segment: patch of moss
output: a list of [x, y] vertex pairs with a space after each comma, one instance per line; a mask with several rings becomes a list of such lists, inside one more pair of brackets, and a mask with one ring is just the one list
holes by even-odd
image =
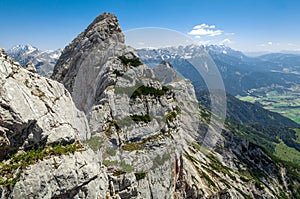
[[118, 165], [118, 161], [114, 160], [115, 161], [107, 160], [103, 160], [103, 162], [102, 162], [106, 167], [113, 166], [117, 166]]
[[119, 165], [122, 169], [124, 171], [127, 173], [128, 173], [132, 172], [134, 168], [132, 166], [128, 164], [124, 161], [120, 161], [120, 164]]
[[249, 182], [251, 180], [247, 177], [242, 175], [240, 175], [240, 179], [244, 182]]
[[137, 181], [141, 180], [145, 178], [147, 174], [146, 172], [139, 172], [135, 173], [135, 176]]
[[128, 143], [122, 146], [122, 149], [126, 151], [131, 151], [140, 150], [144, 148], [144, 144], [153, 140], [155, 140], [159, 138], [160, 136], [169, 137], [169, 134], [158, 133], [158, 134], [153, 135], [146, 138], [144, 138], [140, 141], [138, 142], [134, 142]]
[[126, 65], [126, 66], [130, 65], [134, 67], [137, 67], [143, 64], [139, 59], [140, 58], [137, 58], [129, 59], [124, 56], [119, 56], [118, 58], [121, 60], [122, 64]]
[[117, 152], [117, 150], [111, 148], [107, 148], [106, 151], [107, 154], [111, 156], [115, 156]]
[[201, 151], [202, 149], [201, 145], [196, 142], [191, 142], [191, 146], [198, 151]]
[[141, 144], [143, 143], [137, 142], [130, 142], [132, 143], [128, 143], [122, 146], [122, 149], [126, 151], [132, 151], [144, 149], [143, 148]]
[[169, 160], [170, 160], [171, 157], [170, 154], [166, 153], [165, 152], [162, 156], [158, 155], [154, 158], [153, 162], [152, 169], [155, 169], [162, 165]]
[[92, 150], [96, 152], [97, 151], [100, 149], [103, 143], [103, 138], [102, 138], [98, 136], [95, 136], [91, 137], [88, 141], [87, 139], [85, 143], [92, 149]]

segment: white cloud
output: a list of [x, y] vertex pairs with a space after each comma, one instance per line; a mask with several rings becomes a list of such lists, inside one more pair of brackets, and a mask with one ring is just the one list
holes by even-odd
[[190, 35], [198, 36], [198, 38], [202, 36], [213, 36], [211, 37], [220, 35], [224, 32], [222, 30], [218, 30], [214, 29], [217, 27], [214, 25], [208, 25], [204, 23], [203, 24], [197, 25], [192, 28], [194, 29], [187, 33]]
[[269, 41], [269, 42], [258, 45], [264, 47], [265, 47], [274, 45], [273, 44], [273, 42]]
[[232, 43], [233, 42], [229, 39], [227, 38], [223, 40], [219, 43], [222, 45], [227, 45]]

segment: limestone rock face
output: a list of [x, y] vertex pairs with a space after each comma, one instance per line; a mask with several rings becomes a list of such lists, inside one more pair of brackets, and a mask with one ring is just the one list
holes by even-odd
[[12, 192], [4, 191], [3, 196], [8, 196], [11, 198], [81, 198], [105, 198], [106, 192], [108, 188], [108, 178], [104, 169], [100, 167], [99, 162], [91, 149], [83, 152], [76, 152], [71, 155], [65, 155], [58, 157], [53, 157], [49, 159], [46, 159], [33, 165], [26, 169], [16, 184], [15, 184]]
[[71, 143], [77, 140], [85, 140], [89, 135], [89, 129], [84, 114], [76, 109], [70, 95], [61, 83], [39, 76], [35, 73], [30, 72], [32, 67], [28, 67], [29, 71], [23, 68], [17, 63], [8, 58], [3, 49], [1, 49], [0, 56], [0, 122], [1, 150], [0, 158], [2, 159], [6, 154], [15, 152], [36, 146], [41, 146], [61, 142]]
[[63, 51], [54, 69], [52, 77], [53, 78], [63, 83], [70, 92], [77, 107], [81, 110], [88, 112], [95, 100], [94, 92], [90, 91], [96, 89], [104, 83], [107, 84], [111, 84], [105, 78], [100, 80], [104, 82], [96, 81], [103, 75], [108, 72], [103, 67], [110, 57], [119, 56], [125, 51], [131, 52], [133, 50], [125, 47], [124, 40], [124, 36], [121, 30], [116, 17], [113, 14], [105, 13], [95, 19], [90, 26], [68, 45]]
[[[51, 157], [40, 160], [28, 166], [14, 185], [9, 188], [2, 186], [0, 192], [1, 198], [144, 198], [241, 198], [245, 197], [260, 198], [276, 198], [282, 188], [277, 177], [273, 174], [280, 168], [275, 166], [268, 169], [261, 168], [266, 175], [274, 178], [264, 177], [269, 186], [260, 185], [258, 179], [249, 172], [248, 166], [255, 167], [248, 163], [254, 159], [256, 154], [268, 161], [268, 158], [262, 151], [250, 146], [246, 158], [241, 159], [244, 147], [249, 143], [234, 136], [228, 131], [217, 132], [219, 126], [218, 122], [210, 124], [201, 112], [192, 84], [187, 80], [179, 78], [177, 74], [167, 63], [162, 63], [154, 72], [141, 62], [132, 48], [125, 45], [122, 32], [115, 16], [106, 12], [95, 19], [92, 24], [65, 48], [55, 67], [52, 78], [62, 83], [43, 78], [22, 68], [10, 60], [2, 52], [0, 66], [1, 75], [0, 146], [4, 149], [3, 158], [8, 152], [12, 153], [35, 144], [39, 146], [59, 141], [70, 142], [80, 139], [84, 145], [83, 149], [74, 153]], [[205, 141], [214, 143], [214, 148], [207, 148], [200, 145], [207, 134], [208, 129], [219, 135]], [[84, 111], [87, 119], [86, 124], [83, 113], [79, 111]], [[170, 73], [154, 73], [165, 70]], [[72, 103], [72, 98], [78, 110]], [[230, 142], [236, 140], [235, 144]]]

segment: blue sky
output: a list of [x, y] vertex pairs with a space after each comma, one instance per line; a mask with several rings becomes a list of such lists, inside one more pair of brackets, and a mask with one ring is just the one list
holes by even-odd
[[218, 44], [223, 43], [239, 50], [246, 51], [268, 51], [291, 50], [300, 50], [300, 1], [296, 0], [146, 0], [51, 0], [0, 0], [0, 15], [1, 19], [0, 38], [0, 46], [7, 49], [17, 44], [24, 44], [29, 43], [44, 50], [62, 48], [87, 27], [92, 22], [95, 17], [104, 12], [113, 12], [119, 19], [122, 30], [129, 30], [134, 28], [151, 27], [159, 27], [171, 29], [181, 32], [196, 40], [197, 42], [207, 44]]

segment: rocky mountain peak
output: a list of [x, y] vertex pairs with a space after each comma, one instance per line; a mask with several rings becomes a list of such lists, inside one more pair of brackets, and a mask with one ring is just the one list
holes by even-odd
[[[101, 38], [99, 39], [103, 40], [110, 38], [117, 41], [115, 42], [120, 42], [124, 43], [124, 36], [119, 25], [118, 20], [114, 14], [108, 13], [104, 13], [100, 15], [99, 15], [88, 27], [85, 31], [85, 36], [89, 38], [90, 37], [95, 40]], [[99, 33], [97, 34], [95, 36], [95, 33]], [[98, 37], [98, 38], [95, 37], [99, 36]]]
[[39, 49], [29, 44], [24, 44], [26, 45], [17, 45], [8, 50], [7, 54], [8, 52], [9, 56], [10, 54], [14, 54], [18, 53], [18, 54], [22, 53], [26, 53], [29, 54], [35, 52], [39, 52]]
[[[80, 110], [89, 111], [89, 109], [95, 101], [96, 96], [102, 93], [107, 77], [101, 77], [111, 70], [111, 66], [106, 65], [109, 59], [122, 56], [127, 60], [137, 56], [133, 49], [124, 44], [124, 36], [119, 25], [117, 18], [112, 14], [108, 13], [104, 13], [96, 18], [88, 27], [85, 31], [80, 34], [63, 50], [62, 54], [56, 64], [53, 71], [52, 78], [62, 82], [72, 95], [75, 103]], [[104, 68], [110, 68], [105, 71]], [[99, 80], [102, 84], [102, 87], [99, 82]]]

